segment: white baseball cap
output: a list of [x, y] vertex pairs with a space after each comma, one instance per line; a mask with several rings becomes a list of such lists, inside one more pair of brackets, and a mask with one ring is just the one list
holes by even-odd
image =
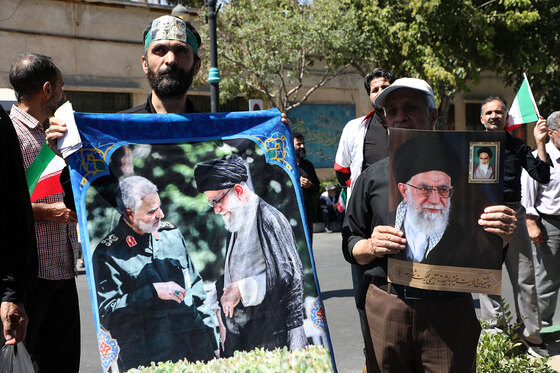
[[406, 88], [416, 90], [428, 96], [432, 108], [436, 108], [434, 95], [432, 89], [429, 84], [425, 81], [421, 79], [413, 78], [399, 78], [393, 82], [390, 86], [383, 90], [376, 98], [373, 104], [378, 107], [383, 108], [387, 97], [390, 93], [397, 89]]

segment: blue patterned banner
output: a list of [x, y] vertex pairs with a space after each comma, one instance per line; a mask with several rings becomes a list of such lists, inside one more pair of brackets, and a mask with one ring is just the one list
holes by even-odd
[[[155, 362], [192, 363], [199, 361], [217, 366], [222, 361], [233, 365], [233, 353], [239, 351], [262, 351], [266, 354], [289, 353], [296, 359], [308, 355], [332, 355], [327, 325], [317, 279], [303, 205], [303, 199], [290, 129], [283, 124], [278, 110], [238, 113], [188, 114], [104, 114], [74, 113], [83, 147], [68, 158], [71, 178], [102, 364], [104, 371], [125, 371]], [[333, 360], [328, 359], [328, 370], [334, 370]]]

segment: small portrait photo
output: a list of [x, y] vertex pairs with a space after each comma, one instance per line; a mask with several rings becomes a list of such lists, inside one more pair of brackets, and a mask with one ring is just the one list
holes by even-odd
[[499, 169], [499, 143], [491, 142], [470, 142], [470, 149], [469, 183], [498, 183]]

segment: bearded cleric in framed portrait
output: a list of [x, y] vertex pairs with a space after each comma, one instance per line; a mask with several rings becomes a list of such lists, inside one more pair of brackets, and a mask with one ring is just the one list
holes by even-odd
[[390, 209], [395, 218], [395, 227], [403, 232], [407, 242], [406, 249], [389, 259], [389, 276], [395, 282], [422, 288], [456, 291], [483, 292], [499, 292], [500, 272], [503, 254], [501, 239], [484, 231], [477, 222], [485, 207], [498, 203], [503, 199], [501, 189], [503, 175], [496, 179], [500, 182], [485, 185], [469, 183], [470, 145], [473, 141], [489, 141], [487, 133], [405, 130], [391, 129], [390, 145]]

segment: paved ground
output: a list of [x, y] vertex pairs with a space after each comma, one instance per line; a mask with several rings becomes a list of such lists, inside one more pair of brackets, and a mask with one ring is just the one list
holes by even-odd
[[[355, 372], [360, 372], [364, 361], [362, 351], [363, 345], [357, 312], [354, 307], [350, 269], [342, 256], [341, 247], [341, 238], [339, 233], [322, 233], [314, 235], [314, 253], [319, 280], [325, 306], [337, 368], [340, 373]], [[554, 355], [549, 363], [556, 371], [560, 372], [560, 332], [550, 335], [549, 348]], [[502, 282], [503, 290], [502, 296], [511, 307], [512, 312], [515, 313], [511, 285], [504, 266]], [[554, 324], [560, 324], [560, 304], [558, 304]], [[478, 296], [474, 294], [477, 315], [480, 315]]]
[[[340, 247], [341, 242], [340, 233], [321, 233], [314, 235], [314, 252], [317, 271], [325, 305], [326, 311], [337, 368], [340, 373], [360, 372], [364, 361], [362, 349], [363, 345], [357, 313], [355, 309], [352, 290], [350, 267], [343, 259]], [[81, 272], [77, 280], [80, 300], [82, 327], [82, 353], [80, 373], [101, 373], [101, 365], [97, 350], [97, 343], [95, 335], [91, 305], [86, 279], [85, 272]], [[553, 334], [550, 349], [555, 355], [550, 362], [554, 369], [560, 372], [560, 352], [559, 333]], [[511, 287], [507, 278], [507, 272], [503, 270], [503, 295], [513, 310], [513, 303]], [[555, 324], [560, 324], [560, 306], [556, 313]], [[475, 295], [477, 306], [477, 313], [479, 312], [477, 299]]]

